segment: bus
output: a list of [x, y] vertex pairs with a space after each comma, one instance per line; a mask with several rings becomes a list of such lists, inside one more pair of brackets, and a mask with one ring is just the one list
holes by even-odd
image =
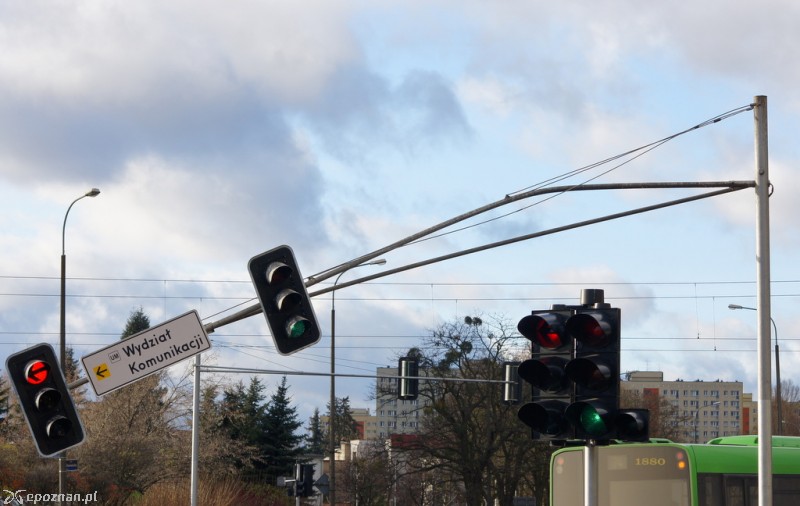
[[[731, 436], [714, 439], [705, 444], [679, 444], [664, 440], [652, 440], [648, 443], [623, 443], [595, 447], [598, 464], [598, 506], [756, 506], [758, 502], [758, 436]], [[550, 506], [584, 506], [584, 454], [582, 445], [559, 449], [552, 455], [550, 471]], [[800, 437], [774, 436], [773, 441], [773, 506], [800, 506]]]

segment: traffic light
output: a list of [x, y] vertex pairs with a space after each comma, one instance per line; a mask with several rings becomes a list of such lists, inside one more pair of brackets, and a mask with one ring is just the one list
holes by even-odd
[[569, 362], [565, 368], [566, 374], [575, 385], [575, 400], [566, 411], [566, 416], [569, 422], [576, 430], [576, 436], [580, 439], [604, 440], [614, 438], [619, 405], [620, 371], [620, 310], [616, 308], [580, 309], [566, 322], [566, 332], [575, 341], [575, 358]]
[[49, 457], [83, 442], [85, 437], [83, 426], [76, 409], [52, 346], [45, 344], [40, 344], [9, 356], [6, 361], [6, 369], [11, 383], [18, 396], [22, 410], [26, 419], [39, 452], [43, 457]]
[[313, 487], [314, 485], [314, 464], [295, 464], [294, 494], [288, 494], [300, 497], [309, 497], [314, 495]]
[[284, 245], [251, 258], [248, 264], [248, 268], [266, 319], [269, 325], [276, 347], [281, 354], [288, 355], [314, 344], [319, 341], [321, 335], [319, 326], [302, 277], [298, 268], [292, 249]]
[[616, 438], [625, 441], [645, 442], [649, 441], [649, 411], [646, 409], [620, 409], [615, 419], [616, 431]]
[[521, 401], [522, 395], [522, 384], [518, 372], [520, 364], [519, 362], [504, 362], [503, 366], [504, 370], [504, 389], [503, 402], [510, 405], [516, 405]]
[[400, 357], [398, 367], [398, 400], [416, 400], [418, 396], [419, 385], [418, 374], [418, 362], [416, 358], [408, 357]]
[[531, 359], [526, 360], [519, 365], [518, 376], [532, 385], [532, 401], [525, 404], [518, 410], [518, 417], [534, 431], [534, 438], [557, 440], [569, 439], [573, 437], [573, 433], [565, 415], [574, 395], [573, 386], [566, 373], [566, 368], [573, 355], [573, 342], [566, 332], [566, 324], [572, 312], [568, 310], [561, 311], [535, 311], [521, 319], [518, 325], [519, 332], [531, 342]]

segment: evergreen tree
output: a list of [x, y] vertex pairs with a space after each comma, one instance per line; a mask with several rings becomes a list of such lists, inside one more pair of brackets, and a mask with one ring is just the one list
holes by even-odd
[[308, 435], [306, 438], [306, 444], [305, 453], [311, 455], [323, 455], [325, 452], [324, 448], [325, 448], [324, 432], [321, 423], [319, 409], [315, 408], [308, 427]]
[[121, 336], [121, 340], [143, 331], [151, 327], [150, 320], [141, 307], [139, 309], [131, 312]]
[[328, 430], [334, 430], [334, 441], [349, 441], [358, 437], [357, 425], [355, 420], [352, 416], [352, 412], [350, 406], [349, 397], [337, 398], [333, 416], [330, 415], [331, 411], [330, 403], [327, 404], [330, 422]]
[[[221, 427], [227, 434], [229, 438], [241, 444], [255, 448], [257, 455], [253, 462], [256, 469], [263, 469], [265, 465], [264, 450], [266, 437], [264, 430], [265, 407], [264, 386], [260, 380], [253, 376], [247, 389], [241, 381], [232, 387], [224, 390], [220, 411], [221, 417]], [[239, 463], [240, 467], [244, 463]]]
[[268, 482], [273, 482], [279, 476], [291, 475], [293, 466], [302, 450], [300, 443], [304, 440], [302, 436], [295, 433], [302, 424], [298, 418], [296, 408], [290, 405], [286, 377], [283, 377], [281, 384], [271, 398], [264, 415], [264, 451], [267, 463], [266, 468]]

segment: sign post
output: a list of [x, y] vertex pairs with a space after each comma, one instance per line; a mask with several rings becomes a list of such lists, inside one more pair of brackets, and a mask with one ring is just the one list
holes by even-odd
[[96, 394], [100, 396], [127, 385], [211, 348], [210, 341], [196, 311], [192, 310], [182, 315], [85, 356], [81, 359], [88, 378]]

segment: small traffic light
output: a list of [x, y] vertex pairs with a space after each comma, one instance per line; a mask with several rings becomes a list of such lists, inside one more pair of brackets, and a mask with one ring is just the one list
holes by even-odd
[[566, 332], [566, 324], [572, 312], [568, 310], [561, 311], [535, 311], [521, 319], [518, 325], [519, 332], [531, 342], [531, 359], [526, 360], [519, 365], [518, 376], [532, 385], [532, 395], [531, 402], [525, 404], [518, 410], [518, 417], [534, 431], [534, 438], [557, 440], [569, 439], [574, 435], [565, 415], [574, 395], [573, 386], [569, 380], [565, 370], [573, 354], [573, 342]]
[[418, 374], [419, 371], [417, 358], [409, 357], [400, 357], [398, 367], [398, 400], [416, 400], [418, 396], [419, 385]]
[[615, 437], [615, 425], [619, 406], [620, 370], [620, 310], [615, 308], [579, 309], [566, 323], [566, 331], [575, 340], [575, 358], [566, 366], [565, 370], [569, 378], [575, 385], [575, 400], [566, 411], [566, 416], [571, 425], [575, 428], [577, 437], [583, 439], [605, 440]]
[[620, 409], [617, 414], [615, 419], [616, 431], [616, 439], [624, 441], [645, 442], [649, 441], [649, 410], [645, 409]]
[[504, 362], [503, 366], [504, 370], [504, 389], [503, 402], [510, 405], [514, 405], [519, 404], [522, 398], [522, 384], [518, 372], [520, 364], [519, 362]]
[[314, 464], [295, 464], [295, 480], [294, 480], [292, 493], [289, 494], [290, 496], [307, 497], [314, 495], [313, 487], [314, 485]]
[[321, 332], [302, 277], [298, 268], [292, 249], [284, 245], [251, 258], [248, 264], [248, 268], [266, 319], [270, 327], [276, 347], [281, 354], [288, 355], [314, 344], [320, 340]]
[[43, 457], [49, 457], [83, 442], [85, 437], [83, 426], [76, 409], [52, 346], [45, 344], [40, 344], [9, 356], [6, 361], [6, 369], [12, 385], [18, 396], [22, 410], [26, 419], [39, 452]]

